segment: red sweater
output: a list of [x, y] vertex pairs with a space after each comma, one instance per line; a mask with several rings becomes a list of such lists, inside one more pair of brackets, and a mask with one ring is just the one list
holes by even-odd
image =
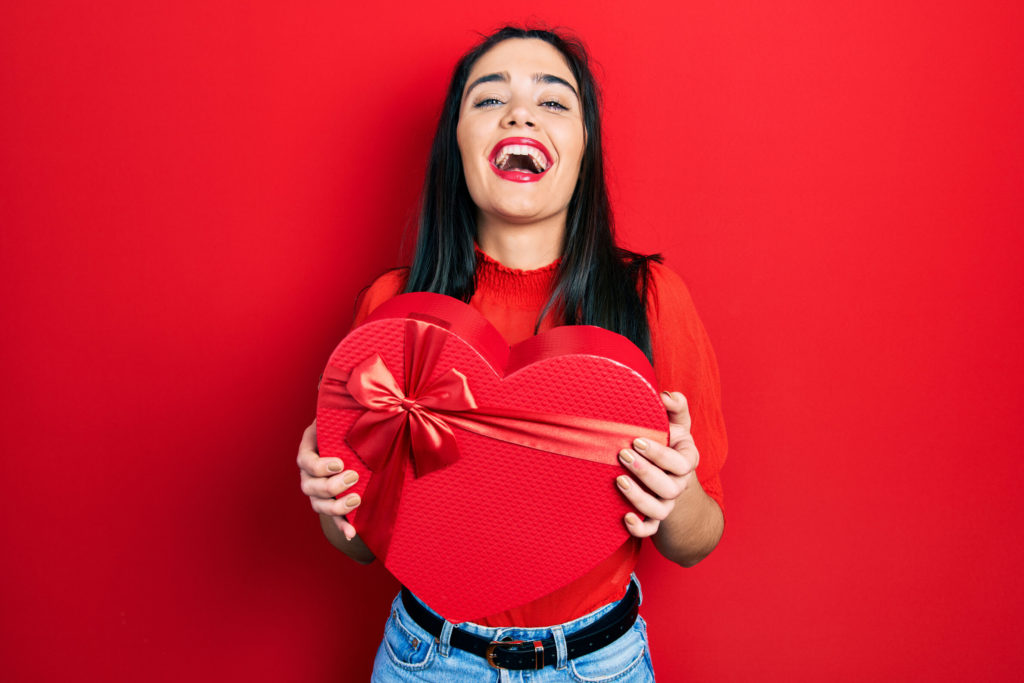
[[[661, 390], [681, 391], [687, 398], [692, 420], [691, 431], [701, 456], [697, 470], [698, 479], [709, 496], [722, 506], [722, 492], [719, 473], [725, 459], [727, 443], [720, 403], [719, 375], [714, 353], [685, 284], [675, 273], [660, 264], [652, 263], [647, 306], [655, 373]], [[527, 604], [478, 620], [483, 625], [493, 627], [513, 626], [542, 627], [571, 621], [623, 596], [638, 558], [641, 539], [631, 538], [613, 554], [585, 575], [551, 594]], [[540, 269], [525, 271], [508, 268], [477, 250], [476, 290], [470, 303], [490, 321], [511, 345], [532, 336], [537, 319], [551, 292], [558, 262]], [[358, 325], [372, 310], [404, 289], [409, 271], [402, 269], [383, 274], [363, 293], [358, 304], [354, 325]], [[550, 316], [541, 323], [541, 331], [554, 326]]]

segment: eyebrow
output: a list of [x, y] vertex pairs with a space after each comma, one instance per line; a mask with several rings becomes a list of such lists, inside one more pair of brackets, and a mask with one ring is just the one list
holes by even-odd
[[[508, 72], [497, 72], [482, 76], [474, 80], [465, 90], [466, 95], [479, 85], [491, 82], [502, 82], [507, 83], [511, 80]], [[562, 85], [569, 89], [579, 98], [577, 91], [569, 82], [562, 78], [551, 74], [538, 73], [533, 75], [532, 79], [534, 83], [538, 83]]]

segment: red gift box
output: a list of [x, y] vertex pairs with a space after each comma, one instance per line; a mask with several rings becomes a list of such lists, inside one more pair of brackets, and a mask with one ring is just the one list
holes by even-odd
[[346, 467], [359, 473], [359, 482], [343, 494], [360, 493], [364, 502], [347, 516], [368, 546], [400, 582], [451, 622], [471, 621], [530, 602], [572, 582], [612, 554], [629, 537], [621, 518], [631, 507], [614, 484], [622, 469], [616, 454], [639, 436], [667, 444], [668, 424], [665, 409], [656, 392], [653, 370], [644, 354], [625, 337], [594, 326], [565, 326], [549, 330], [511, 347], [479, 312], [454, 298], [431, 293], [409, 293], [388, 300], [342, 340], [330, 358], [321, 383], [317, 411], [318, 446], [321, 456], [341, 457]]

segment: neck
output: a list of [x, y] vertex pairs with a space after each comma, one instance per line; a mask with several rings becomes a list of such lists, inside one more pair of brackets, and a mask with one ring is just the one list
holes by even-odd
[[478, 219], [477, 234], [477, 244], [483, 252], [506, 267], [523, 270], [537, 269], [550, 264], [561, 257], [564, 239], [566, 215], [563, 213], [544, 220], [527, 224], [510, 223], [495, 217], [480, 215]]

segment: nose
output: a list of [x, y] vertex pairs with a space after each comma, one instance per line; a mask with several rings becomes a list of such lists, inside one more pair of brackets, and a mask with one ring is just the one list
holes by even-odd
[[534, 128], [536, 124], [529, 108], [521, 103], [513, 105], [506, 113], [502, 120], [503, 127], [513, 127], [520, 125], [530, 128]]

